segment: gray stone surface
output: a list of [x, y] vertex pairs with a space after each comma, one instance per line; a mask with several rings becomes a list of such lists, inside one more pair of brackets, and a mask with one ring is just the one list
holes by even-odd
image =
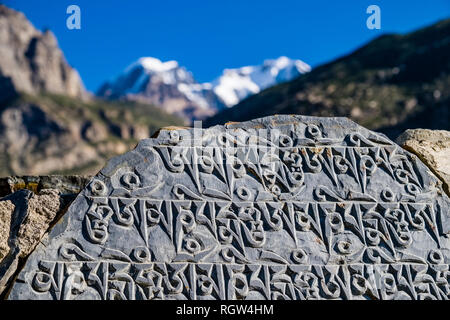
[[449, 299], [450, 224], [449, 201], [435, 175], [416, 157], [381, 135], [370, 131], [345, 118], [320, 118], [285, 115], [269, 117], [242, 123], [232, 123], [203, 130], [185, 129], [161, 130], [156, 138], [142, 140], [135, 150], [113, 159], [95, 176], [72, 204], [67, 212], [31, 254], [9, 293], [10, 299]]

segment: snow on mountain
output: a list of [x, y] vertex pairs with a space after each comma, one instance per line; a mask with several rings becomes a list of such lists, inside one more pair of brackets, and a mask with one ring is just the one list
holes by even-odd
[[222, 75], [212, 82], [213, 91], [224, 103], [227, 107], [231, 107], [248, 96], [259, 92], [264, 89], [279, 83], [289, 81], [298, 76], [311, 70], [310, 66], [300, 60], [293, 60], [283, 56], [276, 59], [265, 60], [262, 65], [254, 66], [247, 66], [236, 69], [225, 69]]
[[203, 119], [214, 114], [221, 109], [233, 106], [243, 99], [273, 85], [293, 79], [303, 73], [310, 71], [310, 66], [299, 60], [293, 60], [283, 56], [277, 59], [265, 60], [262, 65], [254, 66], [247, 66], [236, 69], [225, 69], [221, 76], [209, 83], [197, 83], [192, 74], [186, 68], [179, 66], [178, 62], [173, 60], [164, 62], [156, 58], [150, 57], [141, 58], [126, 68], [119, 76], [103, 85], [97, 93], [100, 96], [112, 99], [129, 99], [154, 104], [163, 108], [168, 112], [177, 114], [183, 117], [188, 121], [195, 119]]
[[105, 98], [116, 99], [127, 99], [156, 105], [166, 110], [167, 112], [176, 114], [184, 118], [188, 121], [195, 119], [203, 119], [214, 114], [216, 110], [213, 106], [217, 105], [216, 98], [210, 90], [210, 86], [197, 83], [190, 72], [173, 60], [164, 62], [152, 57], [143, 57], [130, 65], [116, 78], [104, 84], [96, 94]]

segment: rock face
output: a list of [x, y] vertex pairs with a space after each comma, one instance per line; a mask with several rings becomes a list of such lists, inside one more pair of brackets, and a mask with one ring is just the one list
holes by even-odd
[[450, 132], [443, 130], [413, 129], [409, 129], [397, 138], [396, 142], [405, 149], [417, 155], [443, 182], [446, 193], [450, 196]]
[[51, 223], [55, 218], [58, 212], [60, 212], [62, 203], [60, 201], [59, 191], [52, 189], [45, 189], [38, 195], [28, 190], [21, 190], [6, 197], [0, 200], [0, 205], [2, 217], [2, 226], [0, 233], [0, 294], [3, 292], [14, 275], [21, 259], [26, 258], [39, 242], [48, 229]]
[[43, 236], [55, 221], [75, 198], [78, 193], [86, 186], [90, 178], [81, 176], [33, 176], [0, 178], [0, 196], [5, 197], [0, 200], [0, 297], [4, 295], [4, 291], [14, 277], [21, 263], [34, 249]]
[[2, 230], [0, 237], [0, 262], [4, 258], [9, 251], [8, 239], [9, 235], [6, 231], [10, 231], [11, 220], [15, 207], [15, 205], [9, 200], [0, 201], [0, 230]]
[[450, 200], [443, 191], [440, 182], [420, 160], [382, 135], [370, 131], [345, 118], [327, 118], [292, 116], [274, 116], [241, 123], [232, 123], [207, 129], [162, 129], [156, 138], [142, 140], [135, 150], [113, 159], [95, 176], [72, 204], [64, 216], [41, 242], [30, 256], [7, 296], [11, 299], [448, 299], [450, 244]]
[[76, 70], [70, 67], [67, 63], [62, 52], [59, 48], [55, 37], [52, 32], [48, 31], [42, 33], [33, 27], [23, 14], [0, 4], [0, 89], [6, 89], [0, 92], [0, 96], [4, 97], [5, 92], [8, 96], [11, 90], [7, 85], [1, 85], [10, 83], [16, 91], [24, 92], [33, 94], [45, 91], [60, 94], [65, 94], [72, 97], [84, 98], [88, 97], [81, 80]]

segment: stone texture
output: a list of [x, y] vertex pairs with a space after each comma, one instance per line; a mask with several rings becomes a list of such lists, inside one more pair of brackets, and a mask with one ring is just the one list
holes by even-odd
[[9, 251], [9, 247], [8, 242], [9, 234], [6, 232], [10, 230], [11, 221], [11, 217], [14, 211], [15, 206], [11, 201], [7, 200], [0, 201], [0, 231], [1, 229], [0, 238], [0, 262]]
[[372, 132], [345, 118], [325, 118], [281, 115], [204, 129], [162, 129], [156, 138], [142, 140], [134, 150], [112, 159], [77, 197], [63, 217], [42, 240], [31, 255], [11, 288], [8, 299], [335, 299], [449, 299], [450, 199], [443, 191], [439, 179], [414, 155], [404, 150], [383, 135]]
[[450, 197], [450, 131], [440, 130], [418, 129], [409, 129], [397, 138], [396, 142], [405, 149], [415, 154], [442, 180], [446, 192]]
[[40, 195], [34, 195], [29, 199], [28, 204], [27, 217], [22, 225], [20, 226], [18, 234], [18, 245], [20, 253], [20, 257], [25, 257], [32, 251], [49, 227], [51, 223], [55, 218], [60, 209], [60, 198], [58, 190], [47, 189], [42, 191]]
[[21, 262], [31, 253], [57, 217], [67, 206], [69, 197], [62, 197], [59, 190], [55, 189], [42, 189], [38, 194], [26, 189], [22, 189], [6, 196], [0, 200], [0, 297], [14, 277]]

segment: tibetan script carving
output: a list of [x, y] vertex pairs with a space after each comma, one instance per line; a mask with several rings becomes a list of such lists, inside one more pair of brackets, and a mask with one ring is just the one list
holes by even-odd
[[344, 118], [324, 118], [293, 116], [273, 116], [248, 122], [203, 129], [161, 130], [157, 138], [142, 140], [135, 150], [113, 159], [96, 175], [71, 206], [66, 214], [31, 255], [9, 294], [9, 299], [345, 299], [449, 299], [450, 200], [443, 192], [439, 181], [420, 160], [381, 135], [367, 130]]

